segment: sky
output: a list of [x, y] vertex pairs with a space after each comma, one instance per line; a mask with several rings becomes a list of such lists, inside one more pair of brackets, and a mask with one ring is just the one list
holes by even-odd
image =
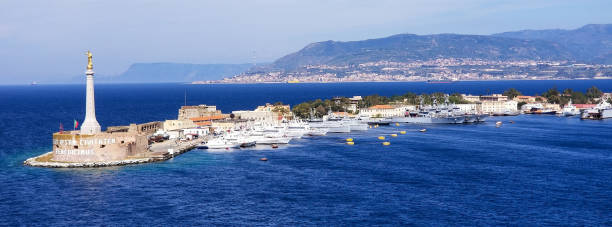
[[285, 55], [299, 50], [310, 43], [329, 40], [348, 41], [384, 37], [401, 33], [424, 34], [450, 33], [469, 34], [486, 34], [527, 29], [574, 29], [587, 24], [601, 24], [612, 23], [612, 3], [608, 0], [557, 0], [553, 1], [519, 0], [512, 1], [496, 0], [337, 0], [234, 0], [200, 1], [110, 0], [35, 0], [25, 1], [0, 0], [0, 84], [16, 84], [34, 81], [51, 82], [63, 81], [84, 73], [87, 61], [85, 51], [92, 50], [96, 74], [112, 76], [122, 74], [132, 63], [167, 62], [202, 64], [270, 62]]

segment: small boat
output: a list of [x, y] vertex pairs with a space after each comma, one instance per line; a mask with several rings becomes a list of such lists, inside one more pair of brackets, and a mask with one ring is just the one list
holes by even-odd
[[426, 132], [428, 130], [426, 129], [423, 129], [419, 130], [419, 132]]
[[263, 162], [268, 161], [268, 159], [264, 157], [265, 158], [260, 158], [260, 161], [265, 161]]
[[277, 144], [272, 144], [271, 147], [275, 149], [279, 147], [278, 146]]

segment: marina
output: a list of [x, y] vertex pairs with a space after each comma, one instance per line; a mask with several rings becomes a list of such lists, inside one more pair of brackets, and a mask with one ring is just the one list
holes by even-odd
[[[92, 54], [88, 50], [87, 54], [88, 60], [86, 75], [86, 105], [85, 118], [79, 130], [77, 119], [74, 123], [74, 130], [65, 131], [61, 122], [59, 132], [53, 133], [53, 144], [52, 151], [25, 160], [23, 164], [28, 166], [60, 168], [83, 168], [115, 166], [163, 161], [172, 158], [195, 148], [209, 150], [249, 149], [258, 146], [269, 146], [273, 148], [289, 144], [294, 140], [311, 137], [362, 132], [381, 126], [397, 127], [401, 124], [413, 124], [426, 126], [441, 124], [447, 125], [474, 124], [485, 122], [488, 116], [515, 116], [519, 114], [518, 103], [521, 99], [530, 100], [543, 99], [543, 97], [522, 96], [515, 100], [501, 94], [475, 96], [471, 95], [452, 95], [445, 94], [441, 97], [418, 96], [419, 105], [409, 105], [407, 99], [376, 105], [364, 105], [363, 100], [371, 97], [354, 96], [350, 98], [334, 97], [333, 101], [327, 100], [328, 106], [319, 100], [319, 105], [314, 106], [306, 113], [299, 111], [310, 104], [304, 102], [294, 109], [280, 102], [273, 104], [267, 103], [252, 110], [236, 110], [229, 114], [225, 114], [215, 106], [203, 104], [195, 106], [181, 106], [176, 119], [118, 126], [109, 126], [104, 132], [96, 117], [94, 86], [94, 76]], [[580, 114], [582, 119], [604, 119], [612, 117], [612, 106], [606, 101], [611, 93], [603, 93], [598, 104], [588, 109], [579, 110], [570, 100], [562, 110], [559, 105], [543, 102], [531, 102], [523, 104], [520, 110], [526, 114], [558, 114], [568, 117]], [[391, 146], [391, 142], [383, 136], [379, 136], [383, 146]], [[393, 138], [406, 132], [399, 131], [388, 135]], [[466, 103], [460, 104], [450, 103], [450, 98]], [[503, 123], [498, 120], [495, 127], [501, 127]], [[431, 99], [431, 105], [424, 102], [425, 98]], [[357, 145], [351, 138], [348, 145]], [[443, 98], [443, 103], [438, 104], [439, 98]], [[426, 127], [418, 132], [427, 132]]]
[[[18, 130], [2, 141], [6, 158], [0, 159], [4, 188], [13, 188], [12, 193], [0, 193], [9, 212], [1, 217], [13, 224], [27, 212], [38, 212], [41, 218], [37, 223], [78, 223], [87, 217], [92, 224], [117, 223], [121, 220], [90, 216], [93, 212], [103, 215], [139, 209], [145, 217], [135, 217], [126, 224], [144, 223], [152, 216], [180, 223], [239, 224], [255, 218], [267, 223], [300, 224], [346, 224], [346, 215], [330, 215], [346, 206], [352, 206], [349, 212], [384, 212], [383, 216], [354, 218], [360, 223], [379, 224], [426, 223], [433, 219], [452, 225], [466, 213], [489, 217], [478, 222], [467, 220], [459, 222], [464, 225], [513, 223], [524, 224], [541, 221], [561, 224], [550, 212], [565, 216], [575, 214], [566, 224], [603, 223], [607, 216], [593, 216], [588, 214], [606, 210], [608, 201], [584, 195], [607, 193], [606, 182], [610, 182], [609, 154], [610, 141], [604, 139], [612, 132], [608, 120], [580, 120], [580, 116], [564, 117], [549, 115], [487, 116], [484, 123], [466, 124], [427, 124], [391, 123], [348, 133], [327, 133], [323, 136], [303, 136], [286, 144], [266, 145], [237, 149], [194, 149], [166, 160], [144, 164], [96, 168], [33, 168], [20, 164], [26, 159], [49, 152], [53, 142], [45, 130], [57, 128], [58, 121], [46, 121], [25, 106], [20, 106], [24, 119], [40, 119], [35, 122], [18, 119], [4, 124], [11, 128], [28, 128], [34, 131]], [[204, 103], [215, 104], [222, 110], [256, 109], [252, 102], [264, 103], [274, 97], [301, 98], [289, 103], [294, 105], [313, 98], [309, 96], [287, 96], [280, 87], [274, 94], [267, 94], [270, 85], [219, 85], [195, 87], [182, 85], [101, 85], [96, 86], [97, 119], [103, 125], [127, 125], [131, 122], [154, 122], [163, 119], [177, 119], [177, 111], [184, 102], [183, 97], [185, 86], [192, 104]], [[39, 85], [22, 99], [39, 108], [47, 109], [50, 116], [62, 116], [67, 112], [78, 112], [83, 107], [76, 105], [62, 106], [61, 99], [77, 104], [85, 95], [84, 85], [67, 85], [59, 86]], [[317, 87], [338, 85], [301, 85], [288, 91], [319, 91], [327, 97], [333, 97]], [[393, 95], [414, 84], [380, 84]], [[0, 105], [11, 105], [10, 96], [18, 93], [9, 87], [2, 92]], [[147, 90], [157, 90], [173, 98], [150, 100]], [[151, 144], [162, 152], [175, 146], [173, 140]], [[346, 90], [337, 89], [339, 95], [350, 95], [358, 84], [344, 84]], [[136, 103], [146, 111], [125, 111], [126, 103]], [[445, 201], [445, 218], [439, 220], [439, 201]], [[159, 203], [177, 200], [183, 201], [160, 210]], [[552, 208], [533, 205], [557, 201], [559, 206]], [[236, 215], [236, 209], [255, 212], [253, 216]], [[60, 210], [75, 210], [73, 217], [62, 217]], [[239, 94], [226, 102], [215, 98], [229, 97], [225, 91]], [[58, 210], [48, 210], [48, 201], [57, 201]], [[245, 91], [255, 99], [244, 99], [238, 91]], [[539, 211], [535, 213], [517, 207], [530, 206]], [[105, 203], [92, 203], [92, 197], [105, 199]], [[325, 221], [312, 221], [311, 217], [327, 217]], [[384, 202], [393, 199], [410, 206]], [[325, 209], [311, 209], [322, 203], [327, 204]], [[30, 200], [34, 194], [47, 200]], [[506, 215], [526, 217], [518, 221]], [[176, 216], [183, 211], [194, 216]], [[499, 86], [495, 82], [477, 86]], [[124, 96], [127, 91], [140, 95]], [[550, 87], [536, 82], [533, 86]], [[346, 141], [352, 138], [352, 146]], [[584, 141], [590, 141], [587, 148]]]

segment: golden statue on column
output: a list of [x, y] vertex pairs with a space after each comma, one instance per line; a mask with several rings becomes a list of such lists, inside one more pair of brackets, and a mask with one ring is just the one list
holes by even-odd
[[86, 54], [88, 57], [88, 63], [87, 68], [88, 70], [92, 70], [93, 69], [92, 56], [91, 52], [89, 51], [88, 50]]

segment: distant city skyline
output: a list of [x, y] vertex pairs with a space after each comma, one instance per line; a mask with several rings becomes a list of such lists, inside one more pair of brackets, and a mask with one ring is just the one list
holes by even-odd
[[84, 75], [87, 59], [85, 52], [90, 49], [93, 53], [93, 65], [97, 75], [118, 75], [134, 63], [159, 62], [192, 63], [197, 64], [271, 62], [285, 55], [299, 50], [310, 43], [328, 40], [347, 41], [377, 38], [403, 33], [426, 34], [448, 33], [471, 34], [487, 34], [528, 29], [574, 29], [587, 24], [604, 24], [612, 22], [612, 4], [602, 0], [580, 1], [490, 1], [480, 0], [458, 1], [358, 1], [343, 0], [329, 1], [285, 1], [281, 0], [243, 1], [224, 1], [12, 1], [0, 2], [0, 84], [26, 83], [33, 80], [45, 82], [65, 81], [77, 75]]

